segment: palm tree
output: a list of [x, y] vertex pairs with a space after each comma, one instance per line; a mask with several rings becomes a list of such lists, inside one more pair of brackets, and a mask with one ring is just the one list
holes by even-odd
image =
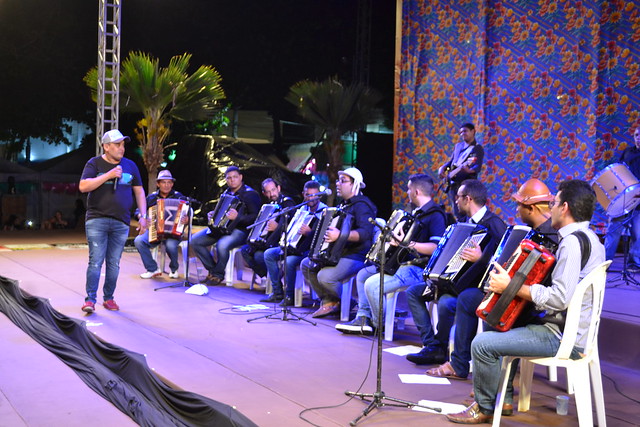
[[[137, 122], [135, 134], [141, 145], [144, 164], [147, 170], [149, 193], [156, 190], [155, 178], [160, 165], [164, 160], [164, 151], [166, 147], [172, 120], [191, 121], [200, 121], [212, 118], [221, 107], [219, 101], [226, 97], [220, 84], [221, 76], [212, 66], [201, 65], [191, 76], [187, 72], [191, 55], [187, 53], [172, 57], [167, 68], [159, 68], [159, 60], [141, 52], [132, 52], [122, 64], [120, 76], [120, 106], [123, 111], [142, 113], [143, 118]], [[85, 83], [91, 88], [93, 100], [97, 95], [97, 68], [92, 68], [84, 78]]]
[[[344, 134], [362, 129], [365, 125], [375, 122], [379, 116], [379, 112], [375, 107], [382, 97], [378, 92], [361, 83], [354, 83], [346, 86], [334, 78], [329, 78], [322, 82], [315, 82], [307, 80], [301, 81], [291, 86], [290, 91], [284, 99], [296, 106], [298, 114], [306, 121], [321, 130], [322, 144], [327, 154], [328, 162], [327, 170], [330, 187], [335, 195], [335, 182], [342, 167], [342, 160], [344, 152], [344, 143], [342, 138]], [[333, 202], [333, 195], [328, 202]]]

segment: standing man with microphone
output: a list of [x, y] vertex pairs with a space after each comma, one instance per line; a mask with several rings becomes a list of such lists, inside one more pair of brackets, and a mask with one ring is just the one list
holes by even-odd
[[[79, 185], [80, 192], [88, 193], [85, 229], [89, 248], [89, 260], [86, 275], [86, 288], [87, 296], [81, 310], [89, 314], [94, 312], [102, 264], [106, 261], [105, 281], [103, 287], [103, 306], [109, 310], [120, 310], [113, 297], [119, 272], [119, 262], [128, 236], [131, 217], [131, 209], [134, 197], [140, 212], [147, 212], [145, 194], [140, 173], [134, 162], [124, 157], [125, 148], [124, 144], [131, 139], [127, 136], [123, 136], [119, 130], [114, 129], [105, 133], [102, 138], [104, 154], [90, 159], [85, 166]], [[140, 228], [143, 233], [147, 227], [146, 213], [140, 216]]]

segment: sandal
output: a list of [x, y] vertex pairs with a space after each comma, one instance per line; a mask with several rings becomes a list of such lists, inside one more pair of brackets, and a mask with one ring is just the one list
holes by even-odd
[[445, 363], [436, 368], [430, 369], [426, 371], [426, 374], [430, 376], [444, 378], [459, 380], [466, 380], [466, 376], [464, 377], [457, 375], [449, 362], [445, 362]]

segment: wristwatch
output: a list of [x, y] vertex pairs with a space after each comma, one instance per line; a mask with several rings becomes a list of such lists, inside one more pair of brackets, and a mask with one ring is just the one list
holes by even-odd
[[147, 215], [145, 214], [140, 214], [139, 217], [139, 219], [147, 219]]

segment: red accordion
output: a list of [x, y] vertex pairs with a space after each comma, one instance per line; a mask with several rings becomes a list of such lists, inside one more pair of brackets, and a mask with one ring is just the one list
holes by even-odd
[[530, 285], [543, 282], [550, 273], [555, 263], [555, 256], [544, 247], [530, 240], [524, 239], [504, 267], [512, 278], [509, 284], [502, 294], [492, 293], [487, 294], [476, 310], [476, 314], [487, 323], [498, 331], [506, 331], [510, 329], [529, 302], [516, 295], [520, 288], [524, 285]]

